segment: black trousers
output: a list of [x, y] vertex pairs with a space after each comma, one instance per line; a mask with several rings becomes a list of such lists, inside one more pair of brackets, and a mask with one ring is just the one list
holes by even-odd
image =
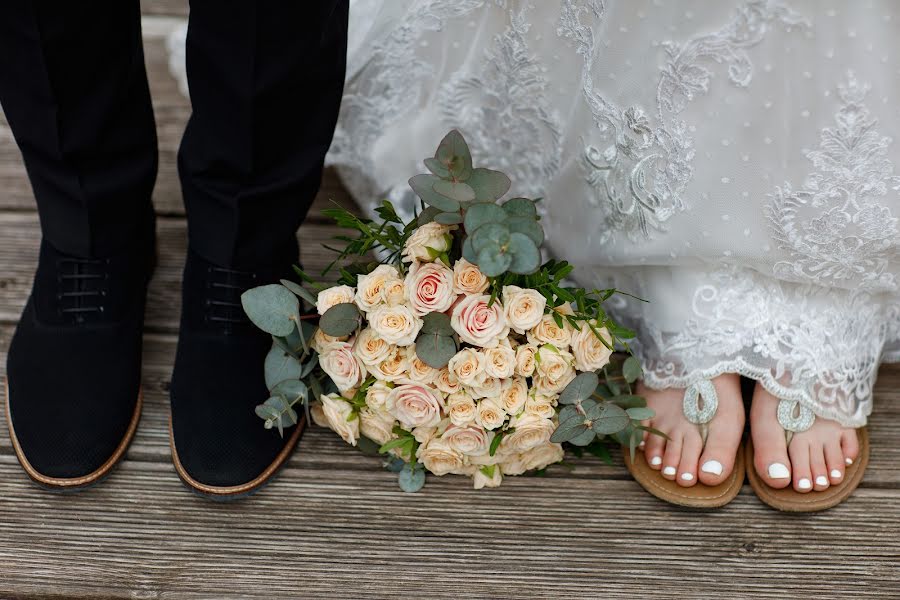
[[[267, 260], [288, 248], [318, 189], [324, 156], [331, 142], [343, 88], [345, 70], [348, 0], [192, 0], [187, 41], [187, 70], [193, 111], [180, 146], [178, 163], [193, 250], [213, 263], [242, 269]], [[139, 0], [92, 0], [84, 2], [37, 0], [3, 0], [0, 4], [0, 102], [22, 153], [37, 201], [44, 238], [59, 250], [79, 256], [111, 255], [126, 247], [153, 217], [150, 199], [157, 171], [157, 139], [143, 56]]]

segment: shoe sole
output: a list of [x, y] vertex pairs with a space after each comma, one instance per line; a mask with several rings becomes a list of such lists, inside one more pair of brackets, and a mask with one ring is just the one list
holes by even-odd
[[35, 469], [27, 459], [16, 435], [11, 416], [9, 384], [9, 378], [5, 379], [6, 404], [6, 418], [13, 447], [18, 460], [30, 479], [40, 487], [46, 490], [56, 492], [75, 492], [84, 490], [98, 483], [110, 474], [113, 468], [120, 462], [134, 437], [140, 419], [142, 407], [142, 388], [139, 388], [137, 400], [132, 418], [124, 436], [111, 456], [98, 469], [87, 475], [71, 478], [61, 478], [44, 475]]
[[749, 438], [746, 445], [746, 460], [748, 464], [748, 479], [754, 491], [760, 500], [769, 506], [780, 511], [802, 513], [822, 511], [833, 507], [841, 503], [853, 493], [862, 480], [869, 460], [870, 448], [868, 432], [866, 428], [859, 428], [857, 431], [860, 450], [857, 460], [845, 470], [843, 481], [836, 485], [832, 485], [821, 491], [812, 490], [805, 493], [798, 492], [791, 486], [780, 489], [770, 487], [756, 471], [754, 464], [754, 452], [752, 442]]
[[172, 415], [170, 410], [169, 419], [169, 440], [172, 458], [176, 471], [183, 484], [192, 492], [207, 499], [224, 502], [239, 500], [250, 496], [262, 489], [276, 476], [293, 452], [306, 425], [305, 415], [301, 416], [287, 443], [275, 459], [259, 476], [244, 484], [229, 486], [214, 486], [201, 483], [189, 475], [180, 460], [174, 441], [174, 435], [172, 423]]
[[699, 482], [689, 487], [680, 486], [675, 480], [669, 480], [663, 477], [660, 470], [652, 468], [646, 461], [643, 451], [636, 451], [634, 462], [631, 459], [629, 449], [623, 446], [625, 464], [635, 481], [653, 496], [672, 504], [692, 508], [708, 509], [719, 508], [728, 504], [739, 494], [744, 482], [746, 467], [743, 449], [739, 446], [731, 474], [719, 485], [709, 486]]

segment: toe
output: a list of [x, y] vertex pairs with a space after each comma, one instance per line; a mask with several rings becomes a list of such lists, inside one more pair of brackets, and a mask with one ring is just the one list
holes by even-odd
[[826, 489], [830, 486], [830, 482], [825, 455], [825, 448], [823, 443], [811, 443], [809, 447], [809, 457], [813, 486], [816, 491], [822, 491]]
[[778, 423], [776, 415], [777, 405], [777, 400], [769, 396], [761, 386], [757, 386], [751, 411], [751, 433], [754, 449], [754, 469], [768, 486], [778, 489], [787, 487], [791, 481], [791, 464], [788, 454], [784, 431]]
[[684, 487], [691, 487], [697, 483], [697, 470], [699, 458], [702, 451], [703, 445], [702, 439], [698, 430], [694, 429], [686, 432], [683, 438], [681, 457], [678, 467], [677, 476], [677, 483]]
[[839, 439], [825, 444], [824, 451], [826, 467], [828, 471], [828, 475], [831, 485], [837, 485], [843, 481], [845, 470], [845, 464], [843, 452], [840, 443]]
[[651, 435], [646, 439], [644, 451], [647, 463], [653, 468], [657, 470], [661, 469], [666, 445], [666, 439], [658, 435]]
[[699, 461], [699, 480], [706, 485], [718, 485], [731, 474], [743, 431], [743, 415], [739, 414], [739, 418], [728, 418], [724, 415], [717, 415], [716, 419], [711, 425], [705, 447]]
[[860, 452], [858, 437], [855, 429], [845, 429], [841, 436], [841, 444], [846, 466], [852, 465], [858, 457]]
[[794, 439], [790, 445], [788, 451], [791, 463], [793, 488], [798, 492], [803, 493], [810, 492], [813, 488], [813, 482], [812, 473], [810, 465], [810, 448], [809, 443], [804, 440], [798, 439]]
[[666, 447], [662, 463], [662, 474], [666, 479], [673, 480], [675, 479], [681, 459], [683, 439], [683, 432], [676, 431], [669, 434], [671, 439], [666, 443]]

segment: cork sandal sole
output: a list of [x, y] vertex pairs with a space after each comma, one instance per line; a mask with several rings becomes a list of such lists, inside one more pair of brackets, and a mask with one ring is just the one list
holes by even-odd
[[18, 460], [28, 476], [35, 483], [41, 487], [51, 491], [64, 492], [71, 492], [83, 490], [99, 482], [107, 476], [123, 457], [133, 438], [140, 420], [142, 405], [142, 391], [140, 387], [133, 415], [124, 436], [111, 456], [95, 471], [87, 475], [71, 478], [61, 478], [44, 475], [35, 469], [27, 459], [16, 435], [11, 416], [9, 384], [8, 378], [5, 382], [6, 403], [6, 418], [13, 447]]
[[218, 501], [227, 501], [241, 499], [251, 495], [265, 486], [278, 472], [284, 465], [296, 446], [306, 424], [306, 418], [303, 414], [299, 420], [286, 444], [273, 461], [259, 476], [246, 483], [233, 486], [214, 486], [201, 483], [189, 475], [180, 460], [174, 441], [174, 435], [172, 427], [172, 418], [170, 412], [169, 423], [169, 438], [172, 457], [177, 474], [184, 484], [192, 491], [206, 498]]
[[752, 441], [748, 440], [745, 447], [745, 461], [752, 467], [748, 469], [748, 478], [751, 486], [760, 500], [771, 507], [784, 512], [814, 512], [829, 509], [841, 503], [855, 491], [862, 479], [869, 460], [869, 437], [866, 427], [857, 429], [860, 453], [854, 464], [846, 468], [843, 481], [822, 491], [798, 492], [791, 487], [780, 489], [770, 487], [757, 473], [753, 466], [754, 456]]
[[659, 470], [653, 468], [647, 463], [643, 452], [637, 452], [632, 462], [628, 448], [623, 448], [626, 466], [633, 477], [645, 490], [654, 496], [669, 503], [685, 507], [706, 509], [723, 507], [735, 498], [742, 488], [745, 472], [745, 455], [741, 447], [737, 450], [733, 471], [723, 482], [715, 486], [708, 486], [698, 482], [692, 487], [681, 487], [676, 481], [665, 479]]

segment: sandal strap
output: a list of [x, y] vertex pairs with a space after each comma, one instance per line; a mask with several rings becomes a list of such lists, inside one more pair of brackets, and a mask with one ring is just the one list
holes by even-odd
[[777, 409], [777, 419], [779, 423], [783, 428], [785, 432], [786, 442], [789, 446], [794, 434], [808, 430], [814, 423], [816, 416], [813, 411], [798, 401], [794, 400], [790, 400], [780, 399]]
[[683, 412], [688, 421], [698, 426], [705, 446], [708, 431], [708, 424], [715, 416], [718, 406], [718, 397], [714, 384], [709, 380], [701, 380], [689, 385], [685, 391], [683, 403]]

